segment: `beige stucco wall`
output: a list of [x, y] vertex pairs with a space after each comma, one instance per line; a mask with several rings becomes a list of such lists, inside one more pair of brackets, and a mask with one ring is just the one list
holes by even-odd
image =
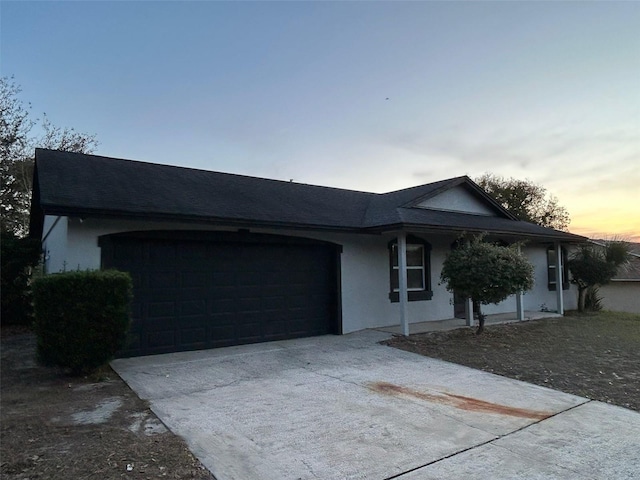
[[640, 281], [612, 281], [611, 283], [600, 287], [599, 291], [602, 298], [602, 303], [605, 310], [626, 312], [633, 313], [640, 313]]

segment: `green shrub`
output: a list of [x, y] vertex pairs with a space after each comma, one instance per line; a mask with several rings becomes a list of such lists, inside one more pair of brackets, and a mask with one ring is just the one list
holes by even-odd
[[28, 238], [17, 238], [12, 233], [2, 232], [1, 239], [1, 269], [1, 320], [3, 325], [29, 325], [33, 319], [32, 300], [29, 282], [31, 268], [35, 267], [39, 261], [41, 249], [40, 240]]
[[601, 311], [603, 307], [602, 302], [603, 298], [599, 293], [599, 288], [596, 286], [588, 287], [585, 294], [584, 305], [585, 310], [595, 312]]
[[111, 359], [119, 349], [123, 347], [130, 321], [129, 308], [132, 295], [132, 282], [129, 274], [112, 270], [105, 271], [86, 271], [68, 272], [45, 276], [36, 280], [33, 286], [38, 358], [44, 364], [61, 366], [70, 370], [72, 374], [88, 373], [103, 365]]

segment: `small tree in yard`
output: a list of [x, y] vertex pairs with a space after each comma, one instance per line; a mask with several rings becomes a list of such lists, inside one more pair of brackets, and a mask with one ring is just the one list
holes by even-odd
[[599, 245], [591, 243], [582, 244], [572, 256], [568, 265], [572, 275], [571, 282], [577, 285], [578, 289], [578, 311], [585, 311], [585, 302], [587, 291], [594, 287], [606, 284], [614, 277], [619, 267], [625, 264], [629, 258], [629, 247], [627, 243], [620, 241], [610, 241], [603, 245]]
[[484, 242], [482, 236], [477, 236], [449, 253], [444, 262], [441, 274], [441, 280], [449, 291], [458, 293], [472, 300], [473, 306], [478, 315], [479, 325], [476, 333], [481, 334], [484, 328], [485, 316], [481, 310], [481, 305], [496, 304], [504, 300], [510, 295], [531, 289], [533, 285], [533, 277], [534, 269], [530, 262], [521, 254], [517, 245], [513, 245], [506, 247]]

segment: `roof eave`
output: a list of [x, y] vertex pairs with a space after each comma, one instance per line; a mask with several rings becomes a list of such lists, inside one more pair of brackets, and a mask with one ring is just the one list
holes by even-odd
[[397, 223], [368, 227], [366, 230], [370, 232], [379, 234], [404, 230], [409, 230], [417, 232], [450, 233], [458, 235], [466, 233], [475, 233], [473, 234], [485, 233], [491, 235], [497, 235], [517, 237], [527, 239], [534, 239], [537, 241], [561, 241], [569, 243], [582, 243], [588, 240], [586, 238], [575, 234], [560, 232], [556, 234], [550, 234], [523, 232], [505, 229], [493, 229], [466, 227], [457, 227], [404, 223]]
[[362, 233], [362, 228], [350, 226], [314, 224], [294, 222], [272, 221], [253, 219], [232, 218], [164, 213], [147, 213], [101, 209], [74, 208], [48, 205], [43, 207], [45, 215], [55, 215], [72, 217], [89, 218], [134, 220], [141, 220], [161, 222], [174, 222], [196, 224], [204, 224], [220, 226], [243, 228], [262, 228], [328, 231], [348, 233]]
[[540, 241], [562, 241], [572, 243], [581, 243], [587, 241], [586, 237], [568, 233], [559, 232], [555, 234], [522, 232], [508, 229], [495, 229], [445, 226], [399, 222], [368, 227], [341, 225], [333, 225], [261, 220], [246, 218], [233, 218], [162, 213], [147, 213], [99, 209], [77, 208], [49, 205], [41, 205], [45, 215], [55, 215], [86, 218], [120, 219], [165, 222], [169, 221], [196, 224], [203, 224], [241, 228], [260, 228], [334, 232], [377, 235], [391, 231], [410, 230], [417, 232], [429, 232], [443, 234], [486, 233], [490, 235], [500, 235]]

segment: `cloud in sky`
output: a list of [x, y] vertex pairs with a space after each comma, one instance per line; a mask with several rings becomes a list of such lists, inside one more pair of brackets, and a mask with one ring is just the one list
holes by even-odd
[[601, 231], [611, 228], [640, 232], [637, 209], [640, 162], [640, 32], [640, 2], [35, 2], [3, 2], [1, 22], [3, 75], [14, 74], [37, 113], [45, 110], [54, 123], [98, 134], [100, 154], [362, 190], [386, 191], [464, 174], [475, 176], [487, 171], [540, 182], [568, 208], [574, 220], [571, 229]]

